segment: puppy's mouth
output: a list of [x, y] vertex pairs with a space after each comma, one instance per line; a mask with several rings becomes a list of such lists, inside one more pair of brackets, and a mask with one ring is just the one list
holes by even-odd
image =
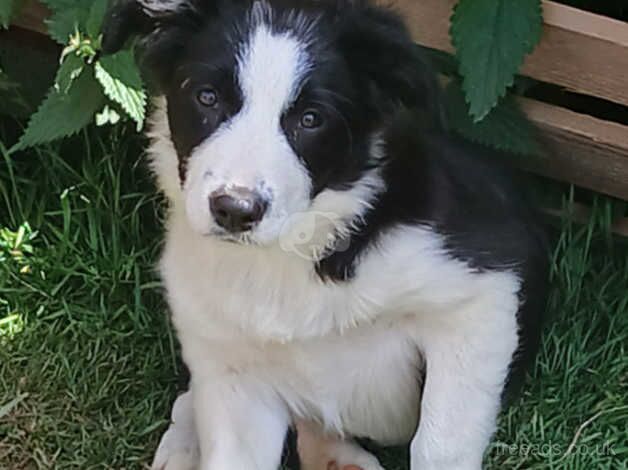
[[213, 228], [205, 235], [208, 237], [212, 237], [228, 243], [236, 244], [241, 245], [255, 245], [257, 244], [253, 238], [252, 234], [252, 230], [249, 230], [237, 233], [233, 233], [223, 229], [219, 228]]

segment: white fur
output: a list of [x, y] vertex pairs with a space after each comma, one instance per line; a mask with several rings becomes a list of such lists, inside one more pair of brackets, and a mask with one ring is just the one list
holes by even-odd
[[238, 62], [238, 77], [244, 100], [243, 109], [194, 150], [190, 158], [184, 193], [187, 215], [193, 229], [202, 234], [220, 231], [210, 214], [208, 200], [210, 194], [220, 188], [243, 187], [258, 191], [271, 200], [267, 212], [260, 224], [248, 236], [252, 242], [267, 243], [276, 239], [287, 216], [309, 208], [311, 185], [307, 171], [290, 146], [280, 126], [280, 116], [295, 98], [301, 78], [308, 66], [307, 57], [298, 41], [288, 35], [275, 35], [262, 23], [254, 32], [247, 47], [240, 54]]
[[[254, 377], [260, 384], [247, 392], [255, 398], [263, 384], [276, 394], [279, 414], [289, 412], [322, 422], [326, 427], [341, 433], [369, 435], [391, 443], [409, 439], [416, 426], [418, 397], [417, 356], [420, 348], [430, 366], [425, 387], [421, 424], [413, 448], [417, 468], [458, 468], [451, 464], [459, 461], [459, 468], [478, 468], [482, 453], [492, 433], [507, 368], [516, 345], [516, 320], [518, 280], [512, 273], [475, 273], [445, 255], [438, 239], [428, 228], [406, 227], [388, 235], [381, 243], [382, 249], [372, 252], [358, 267], [356, 280], [345, 285], [323, 284], [313, 275], [311, 262], [276, 248], [234, 246], [196, 235], [181, 215], [172, 214], [162, 270], [185, 358], [196, 380], [209, 388], [226, 379]], [[222, 406], [223, 400], [215, 399], [216, 406]]]
[[344, 191], [328, 189], [324, 190], [315, 198], [307, 209], [289, 215], [282, 222], [278, 240], [280, 248], [285, 251], [292, 252], [311, 261], [319, 260], [332, 246], [335, 251], [341, 251], [347, 247], [340, 245], [349, 238], [341, 239], [356, 229], [356, 223], [360, 221], [362, 216], [369, 208], [374, 197], [383, 190], [383, 182], [378, 169], [368, 172], [349, 189]]
[[172, 408], [170, 427], [162, 437], [151, 466], [151, 470], [195, 470], [200, 459], [200, 454], [196, 428], [196, 423], [194, 419], [194, 410], [191, 392], [188, 391], [177, 398]]
[[[350, 191], [324, 191], [310, 204], [308, 177], [279, 131], [277, 117], [298, 91], [295, 85], [308, 62], [297, 42], [288, 36], [275, 36], [261, 26], [240, 59], [240, 81], [246, 94], [242, 114], [197, 148], [191, 159], [185, 188], [179, 188], [176, 157], [170, 139], [163, 108], [158, 108], [153, 123], [152, 166], [171, 204], [166, 245], [160, 267], [185, 359], [192, 373], [191, 390], [203, 469], [277, 469], [283, 438], [292, 416], [318, 422], [325, 429], [341, 435], [366, 435], [389, 444], [412, 439], [421, 407], [421, 420], [411, 446], [413, 470], [477, 470], [495, 425], [500, 395], [517, 343], [518, 277], [510, 271], [477, 272], [447, 254], [442, 237], [428, 226], [400, 226], [384, 234], [357, 264], [355, 279], [345, 283], [323, 283], [314, 273], [312, 259], [281, 244], [282, 227], [295, 213], [334, 214], [329, 221], [313, 227], [314, 255], [338, 223], [347, 230], [383, 185], [377, 172], [370, 173]], [[263, 246], [229, 244], [210, 235], [212, 222], [207, 210], [207, 194], [218, 185], [240, 185], [259, 188], [263, 180], [273, 194], [273, 207], [256, 235]], [[427, 361], [427, 375], [423, 399], [419, 395], [420, 365]]]

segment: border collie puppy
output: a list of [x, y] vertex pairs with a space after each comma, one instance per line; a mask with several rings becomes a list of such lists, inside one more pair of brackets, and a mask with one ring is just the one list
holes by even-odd
[[105, 28], [104, 52], [116, 52], [130, 36], [140, 35], [145, 67], [160, 91], [150, 130], [152, 168], [170, 206], [161, 271], [185, 362], [191, 371], [190, 389], [174, 404], [173, 423], [162, 439], [153, 469], [277, 470], [287, 429], [297, 427], [301, 469], [316, 470], [353, 465], [364, 470], [382, 469], [376, 458], [357, 445], [356, 438], [367, 438], [384, 445], [409, 443], [412, 470], [480, 470], [505, 390], [515, 383], [537, 347], [546, 294], [548, 261], [543, 233], [502, 172], [486, 161], [485, 151], [462, 143], [443, 130], [436, 79], [419, 54], [402, 22], [394, 13], [359, 0], [122, 0], [111, 9]]

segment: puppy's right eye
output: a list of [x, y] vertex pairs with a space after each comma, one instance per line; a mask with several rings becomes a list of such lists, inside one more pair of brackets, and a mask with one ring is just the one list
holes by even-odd
[[303, 128], [308, 129], [315, 129], [321, 126], [323, 122], [323, 118], [317, 111], [313, 110], [307, 110], [301, 117], [300, 124]]
[[206, 88], [199, 91], [197, 95], [197, 99], [200, 104], [206, 107], [213, 107], [217, 104], [218, 100], [218, 96], [215, 90], [210, 88]]

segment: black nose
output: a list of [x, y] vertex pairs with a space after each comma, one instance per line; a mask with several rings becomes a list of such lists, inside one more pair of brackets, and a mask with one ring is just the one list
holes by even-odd
[[247, 189], [239, 188], [228, 193], [220, 190], [211, 194], [209, 199], [211, 212], [218, 225], [233, 233], [242, 232], [250, 229], [262, 219], [266, 210], [266, 202], [256, 193]]

